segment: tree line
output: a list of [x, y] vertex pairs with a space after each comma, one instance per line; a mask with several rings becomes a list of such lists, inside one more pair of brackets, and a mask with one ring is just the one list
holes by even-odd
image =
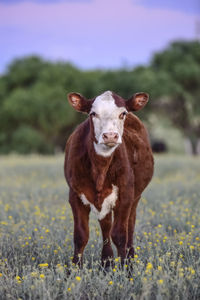
[[151, 116], [160, 116], [160, 120], [168, 119], [174, 127], [178, 128], [191, 145], [193, 154], [197, 154], [200, 135], [200, 41], [175, 41], [164, 50], [154, 54], [148, 66], [139, 66], [132, 69], [122, 68], [115, 70], [82, 70], [70, 63], [62, 62], [50, 62], [36, 56], [32, 56], [14, 60], [8, 67], [6, 72], [0, 76], [0, 153], [4, 154], [12, 152], [25, 153], [35, 152], [40, 153], [53, 153], [58, 150], [64, 150], [66, 139], [77, 124], [84, 120], [85, 116], [74, 111], [69, 105], [66, 99], [67, 93], [74, 91], [83, 94], [86, 98], [91, 98], [107, 90], [111, 90], [127, 99], [135, 92], [144, 91], [149, 93], [151, 101], [139, 114], [146, 123], [150, 122]]

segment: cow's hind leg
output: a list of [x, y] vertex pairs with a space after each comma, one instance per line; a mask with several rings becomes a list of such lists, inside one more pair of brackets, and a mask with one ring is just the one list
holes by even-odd
[[72, 190], [70, 190], [69, 199], [70, 204], [72, 208], [74, 220], [74, 252], [73, 263], [78, 264], [80, 267], [82, 264], [82, 257], [84, 249], [88, 241], [89, 237], [89, 220], [90, 206], [84, 205], [76, 193]]
[[108, 268], [110, 266], [111, 260], [113, 257], [113, 251], [111, 245], [111, 238], [110, 238], [112, 223], [112, 214], [111, 212], [105, 216], [104, 219], [100, 220], [99, 221], [102, 232], [103, 242], [102, 255], [101, 257], [102, 261], [102, 265], [106, 268]]
[[128, 222], [128, 234], [127, 251], [127, 258], [134, 258], [134, 254], [133, 237], [134, 232], [136, 217], [136, 210], [138, 202], [139, 202], [140, 196], [135, 199], [133, 204], [131, 208], [131, 211]]

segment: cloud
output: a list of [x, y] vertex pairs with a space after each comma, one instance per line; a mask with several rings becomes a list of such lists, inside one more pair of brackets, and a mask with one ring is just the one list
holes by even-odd
[[200, 11], [200, 4], [199, 0], [189, 0], [191, 1], [185, 0], [169, 0], [165, 1], [157, 0], [134, 0], [134, 2], [139, 4], [140, 5], [150, 8], [155, 8], [172, 10], [179, 11], [185, 11], [183, 12], [198, 14]]
[[66, 2], [89, 2], [93, 0], [0, 0], [0, 3], [3, 3], [7, 5], [10, 5], [22, 2], [31, 2], [45, 4], [53, 3]]
[[44, 4], [45, 3], [22, 2], [17, 4], [9, 5], [0, 4], [0, 23], [1, 45], [1, 60], [4, 64], [13, 57], [36, 53], [52, 59], [66, 59], [72, 61], [85, 68], [89, 68], [98, 66], [105, 67], [118, 67], [124, 60], [133, 65], [140, 63], [147, 63], [152, 53], [165, 47], [171, 41], [178, 38], [185, 39], [190, 39], [194, 37], [194, 16], [184, 12], [174, 11], [165, 8], [151, 8], [145, 7], [131, 0], [94, 0], [90, 2], [64, 2]]

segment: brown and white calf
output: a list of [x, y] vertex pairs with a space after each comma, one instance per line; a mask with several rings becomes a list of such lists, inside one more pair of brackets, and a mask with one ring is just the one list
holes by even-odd
[[131, 111], [136, 111], [144, 107], [148, 101], [148, 94], [144, 93], [138, 93], [134, 95], [127, 101], [109, 90], [97, 97], [89, 100], [77, 93], [70, 93], [68, 96], [69, 103], [78, 111], [88, 113], [89, 117], [84, 122], [79, 125], [69, 138], [66, 145], [65, 163], [64, 166], [65, 176], [70, 189], [69, 194], [69, 201], [72, 208], [74, 219], [74, 263], [81, 262], [82, 255], [89, 238], [89, 215], [91, 210], [94, 211], [99, 221], [102, 232], [103, 239], [102, 262], [113, 257], [113, 251], [111, 245], [111, 238], [117, 249], [118, 255], [123, 259], [127, 257], [134, 257], [133, 237], [136, 214], [136, 208], [142, 192], [151, 180], [153, 172], [153, 159], [147, 133], [142, 123]]

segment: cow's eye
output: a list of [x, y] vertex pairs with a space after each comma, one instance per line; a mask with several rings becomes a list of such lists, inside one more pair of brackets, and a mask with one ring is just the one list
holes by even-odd
[[125, 111], [123, 112], [119, 115], [120, 120], [121, 119], [125, 119], [124, 118], [127, 114], [127, 112]]
[[98, 115], [94, 112], [92, 112], [91, 111], [90, 116], [93, 116], [94, 117]]

